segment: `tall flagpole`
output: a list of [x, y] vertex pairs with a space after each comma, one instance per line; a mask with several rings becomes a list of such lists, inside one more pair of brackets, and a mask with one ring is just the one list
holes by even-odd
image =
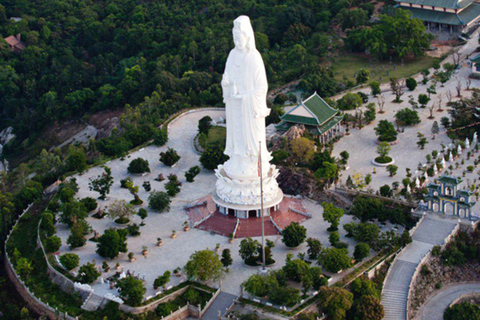
[[259, 141], [259, 148], [258, 167], [260, 179], [260, 186], [261, 206], [261, 216], [262, 236], [262, 269], [265, 273], [266, 269], [266, 265], [265, 248], [264, 227], [264, 218], [263, 197], [263, 177], [262, 170], [261, 149], [261, 141]]

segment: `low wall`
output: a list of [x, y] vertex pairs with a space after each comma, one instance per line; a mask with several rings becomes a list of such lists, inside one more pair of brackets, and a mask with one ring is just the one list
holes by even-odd
[[461, 295], [457, 298], [453, 300], [449, 307], [451, 307], [459, 302], [464, 299], [475, 298], [479, 298], [480, 296], [480, 292], [472, 292], [470, 293], [466, 293]]
[[157, 300], [149, 304], [144, 306], [134, 307], [124, 304], [121, 304], [119, 308], [122, 311], [132, 314], [140, 314], [149, 311], [153, 311], [159, 304], [167, 302], [173, 300], [178, 296], [182, 294], [187, 290], [189, 286], [185, 286], [185, 287], [180, 289]]

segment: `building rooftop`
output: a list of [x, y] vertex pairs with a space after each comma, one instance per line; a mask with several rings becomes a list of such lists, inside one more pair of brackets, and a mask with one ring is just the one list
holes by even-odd
[[471, 22], [476, 19], [480, 16], [480, 4], [474, 3], [457, 14], [445, 12], [428, 10], [417, 8], [402, 7], [402, 9], [408, 10], [412, 13], [412, 17], [424, 21], [435, 23], [440, 23], [450, 25], [463, 26], [467, 25]]
[[16, 49], [21, 50], [25, 49], [26, 47], [25, 43], [22, 41], [21, 40], [20, 35], [16, 35], [18, 36], [10, 36], [4, 39], [11, 47], [15, 47]]
[[293, 122], [308, 125], [313, 125], [320, 126], [326, 124], [336, 116], [339, 111], [340, 110], [330, 107], [316, 92], [304, 101], [300, 102], [297, 106], [286, 113], [285, 115], [281, 116], [281, 119], [287, 122]]
[[398, 2], [404, 3], [421, 5], [438, 7], [450, 9], [461, 9], [466, 7], [473, 3], [476, 0], [395, 0]]

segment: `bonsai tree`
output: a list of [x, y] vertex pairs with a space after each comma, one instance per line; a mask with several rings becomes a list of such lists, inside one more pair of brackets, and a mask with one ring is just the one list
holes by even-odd
[[377, 127], [374, 129], [378, 138], [379, 141], [394, 142], [397, 138], [397, 133], [393, 124], [390, 122], [386, 120], [380, 120]]
[[93, 198], [89, 197], [87, 197], [80, 200], [80, 201], [85, 207], [88, 212], [90, 212], [96, 209], [98, 205], [97, 201]]
[[130, 204], [135, 205], [141, 205], [143, 202], [138, 195], [139, 187], [134, 185], [133, 183], [134, 182], [130, 180], [126, 182], [126, 186], [129, 191], [134, 197], [134, 199], [130, 201]]
[[340, 208], [335, 207], [332, 203], [328, 203], [324, 202], [322, 204], [324, 210], [323, 211], [323, 219], [331, 224], [331, 226], [326, 230], [330, 231], [334, 231], [338, 230], [338, 227], [340, 219], [344, 214], [344, 210]]
[[387, 142], [380, 142], [378, 146], [377, 147], [377, 152], [379, 155], [379, 157], [375, 158], [375, 161], [379, 163], [387, 163], [392, 161], [392, 158], [388, 156], [388, 154], [391, 149], [391, 147], [389, 143]]
[[201, 170], [199, 166], [193, 166], [195, 167], [191, 167], [185, 174], [185, 177], [188, 183], [189, 182], [194, 182], [194, 178], [201, 172]]
[[144, 225], [144, 219], [147, 218], [148, 214], [148, 211], [144, 208], [140, 208], [137, 213], [138, 216], [142, 219], [141, 224], [142, 225]]
[[403, 89], [403, 83], [397, 79], [395, 78], [391, 78], [390, 80], [390, 84], [392, 92], [395, 96], [395, 98], [393, 102], [397, 103], [401, 103], [402, 101], [400, 99], [404, 92]]
[[169, 180], [165, 185], [165, 189], [167, 190], [167, 194], [171, 197], [173, 197], [177, 195], [180, 191], [182, 183], [178, 181], [178, 177], [174, 174], [170, 174], [168, 177], [168, 181]]
[[164, 272], [163, 275], [157, 277], [154, 281], [154, 285], [153, 285], [155, 290], [159, 288], [159, 287], [163, 287], [164, 291], [167, 283], [170, 282], [171, 274], [172, 273], [168, 270]]
[[386, 167], [386, 169], [389, 173], [390, 177], [394, 177], [392, 176], [396, 175], [398, 168], [398, 166], [391, 164]]
[[166, 152], [161, 152], [160, 155], [160, 161], [166, 165], [171, 167], [179, 161], [181, 157], [178, 154], [173, 148], [168, 148]]
[[428, 103], [430, 100], [429, 96], [425, 94], [419, 94], [418, 97], [418, 101], [422, 108], [425, 108]]
[[127, 170], [128, 170], [129, 173], [134, 174], [141, 174], [146, 172], [150, 172], [149, 164], [148, 160], [146, 160], [142, 158], [137, 158], [133, 160], [132, 160], [129, 165]]
[[95, 281], [101, 274], [97, 269], [93, 263], [88, 263], [86, 264], [81, 266], [78, 271], [78, 275], [76, 279], [79, 283], [89, 284]]
[[282, 230], [282, 242], [288, 247], [296, 247], [300, 245], [305, 241], [306, 237], [306, 228], [295, 222], [293, 222]]
[[118, 256], [120, 252], [126, 253], [127, 249], [126, 236], [128, 231], [126, 230], [107, 229], [103, 235], [98, 239], [96, 252], [101, 256], [105, 258], [109, 258], [112, 259]]
[[190, 256], [190, 260], [186, 263], [185, 270], [186, 274], [189, 279], [204, 281], [213, 280], [217, 280], [221, 278], [224, 274], [223, 270], [223, 266], [217, 253], [213, 251], [209, 250], [202, 250], [194, 253]]
[[427, 138], [422, 133], [418, 132], [417, 131], [417, 136], [419, 140], [417, 141], [417, 145], [423, 150], [425, 146], [428, 142]]
[[154, 190], [151, 193], [148, 200], [149, 202], [149, 208], [154, 211], [156, 211], [160, 213], [166, 211], [168, 212], [170, 210], [170, 206], [171, 200], [167, 193]]
[[240, 246], [239, 253], [241, 257], [247, 265], [256, 265], [256, 262], [258, 258], [258, 254], [259, 248], [261, 251], [261, 246], [259, 242], [257, 240], [253, 240], [253, 239], [249, 237], [244, 239], [240, 242]]
[[117, 281], [116, 286], [119, 289], [120, 295], [125, 301], [128, 305], [133, 306], [139, 306], [143, 299], [143, 295], [145, 294], [146, 290], [145, 286], [142, 280], [136, 278], [132, 276], [128, 276], [124, 278]]
[[113, 178], [111, 174], [111, 169], [105, 165], [104, 169], [104, 173], [98, 176], [94, 179], [90, 179], [89, 184], [89, 190], [99, 192], [100, 196], [99, 195], [99, 199], [104, 200], [106, 199], [106, 195], [110, 192], [110, 189], [114, 182]]
[[72, 253], [68, 253], [61, 256], [60, 257], [60, 262], [63, 267], [67, 270], [71, 270], [75, 268], [79, 265], [79, 259], [78, 255]]
[[130, 218], [134, 213], [135, 215], [135, 211], [132, 205], [125, 202], [127, 201], [124, 200], [115, 200], [113, 203], [108, 206], [108, 216], [117, 223], [120, 224], [124, 224], [129, 223], [130, 219]]

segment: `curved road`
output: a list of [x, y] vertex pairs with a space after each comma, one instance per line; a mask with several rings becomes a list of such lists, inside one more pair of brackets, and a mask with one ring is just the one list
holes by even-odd
[[476, 292], [480, 293], [480, 283], [467, 283], [465, 284], [456, 284], [448, 285], [438, 292], [426, 302], [418, 312], [414, 320], [436, 320], [443, 319], [443, 314], [446, 308], [457, 298], [461, 295], [467, 293]]

